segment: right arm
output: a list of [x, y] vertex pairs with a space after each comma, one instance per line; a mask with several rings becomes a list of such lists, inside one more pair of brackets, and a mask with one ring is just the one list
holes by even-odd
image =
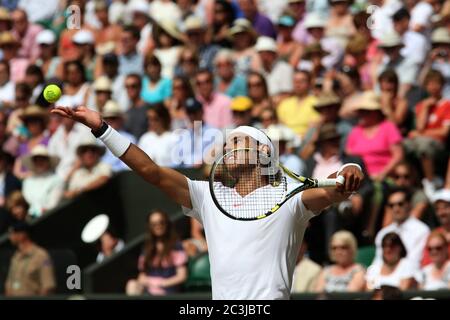
[[[134, 171], [151, 184], [155, 186], [170, 197], [175, 202], [187, 208], [192, 208], [187, 178], [180, 173], [172, 169], [160, 167], [143, 151], [134, 144], [130, 144], [127, 150], [121, 155], [120, 159]], [[99, 113], [84, 107], [71, 108], [65, 107], [56, 107], [51, 112], [67, 118], [69, 118], [84, 124], [93, 130], [98, 130], [102, 125], [102, 120]]]

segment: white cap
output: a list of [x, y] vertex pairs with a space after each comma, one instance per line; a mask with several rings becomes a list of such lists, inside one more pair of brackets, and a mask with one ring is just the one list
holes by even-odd
[[148, 2], [144, 0], [132, 0], [128, 5], [128, 9], [130, 13], [137, 12], [142, 13], [148, 16], [150, 12], [150, 6]]
[[56, 36], [54, 32], [50, 30], [41, 30], [36, 37], [36, 43], [41, 44], [54, 44], [56, 41]]
[[313, 28], [323, 28], [326, 26], [326, 22], [324, 18], [320, 15], [316, 13], [310, 13], [306, 15], [305, 20], [303, 24], [306, 29]]
[[94, 44], [95, 41], [94, 36], [92, 32], [87, 30], [80, 30], [73, 36], [72, 40], [74, 43], [81, 44]]
[[262, 36], [258, 38], [256, 43], [255, 48], [257, 52], [266, 51], [277, 52], [277, 45], [274, 39], [270, 37], [264, 36]]
[[441, 189], [437, 191], [436, 191], [433, 196], [433, 202], [441, 201], [448, 202], [450, 203], [450, 189]]
[[403, 45], [403, 41], [401, 37], [396, 32], [392, 32], [392, 33], [385, 34], [385, 35], [381, 37], [378, 47], [383, 48], [390, 48], [399, 46]]

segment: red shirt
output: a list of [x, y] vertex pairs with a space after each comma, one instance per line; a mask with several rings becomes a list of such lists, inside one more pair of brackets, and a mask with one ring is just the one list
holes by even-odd
[[[450, 125], [450, 100], [441, 99], [437, 104], [430, 109], [425, 129], [437, 129], [446, 126]], [[422, 110], [423, 106], [423, 102], [416, 105], [416, 118]], [[432, 137], [438, 140], [445, 142], [446, 137], [444, 137], [433, 135]]]

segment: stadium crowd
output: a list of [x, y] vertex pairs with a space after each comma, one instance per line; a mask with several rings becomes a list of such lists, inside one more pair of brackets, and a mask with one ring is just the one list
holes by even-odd
[[[450, 289], [450, 0], [122, 0], [6, 1], [7, 7], [0, 7], [0, 234], [9, 231], [18, 250], [13, 259], [5, 288], [8, 295], [48, 294], [54, 286], [48, 253], [29, 239], [27, 223], [44, 215], [65, 200], [105, 185], [115, 173], [130, 169], [97, 142], [85, 126], [50, 114], [51, 105], [43, 99], [42, 90], [49, 82], [59, 85], [64, 93], [56, 104], [71, 107], [83, 105], [98, 111], [109, 124], [141, 148], [159, 165], [177, 168], [197, 168], [207, 175], [209, 154], [223, 132], [243, 124], [263, 129], [278, 146], [281, 162], [296, 173], [323, 179], [349, 161], [361, 164], [367, 178], [359, 193], [312, 220], [300, 252], [292, 292], [342, 292], [389, 289]], [[187, 259], [207, 251], [201, 225], [192, 220], [191, 239], [178, 240], [167, 212], [152, 212], [148, 218], [148, 238], [139, 262], [139, 277], [129, 281], [126, 290], [128, 294], [168, 294], [180, 291], [187, 276]], [[115, 252], [114, 247], [123, 243], [112, 234], [101, 237], [103, 251], [98, 261]], [[355, 261], [359, 247], [375, 246], [375, 258], [368, 267]], [[20, 281], [19, 276], [36, 278], [36, 273], [45, 280]], [[19, 275], [17, 270], [29, 267]]]

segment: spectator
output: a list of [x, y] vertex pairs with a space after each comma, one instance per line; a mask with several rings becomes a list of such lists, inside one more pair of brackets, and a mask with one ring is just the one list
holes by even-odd
[[442, 99], [442, 92], [445, 80], [442, 74], [437, 71], [430, 71], [425, 82], [425, 87], [430, 96], [418, 104], [415, 109], [416, 121], [416, 130], [410, 131], [408, 135], [409, 139], [405, 140], [404, 145], [407, 153], [413, 153], [421, 162], [424, 178], [422, 181], [425, 192], [430, 199], [436, 188], [442, 187], [443, 181], [437, 175], [435, 171], [435, 161], [444, 151], [450, 129], [450, 100]]
[[208, 44], [207, 40], [206, 27], [201, 19], [195, 16], [190, 16], [185, 20], [184, 25], [184, 29], [187, 37], [188, 45], [198, 54], [199, 60], [198, 67], [201, 69], [205, 68], [209, 70], [213, 70], [213, 63], [215, 56], [219, 50], [219, 46], [212, 44]]
[[12, 21], [10, 13], [7, 8], [3, 7], [0, 7], [0, 32], [11, 31], [12, 27]]
[[293, 89], [292, 84], [292, 77], [294, 72], [292, 66], [278, 58], [276, 41], [271, 38], [267, 37], [259, 37], [255, 46], [255, 49], [258, 53], [257, 59], [259, 66], [257, 69], [266, 79], [270, 96], [273, 98], [275, 103], [279, 102], [284, 98], [289, 96]]
[[293, 278], [293, 282], [291, 292], [296, 293], [315, 292], [317, 286], [317, 282], [322, 270], [322, 267], [313, 261], [306, 255], [307, 249], [307, 245], [304, 239], [301, 245], [295, 269]]
[[[412, 196], [411, 199], [411, 216], [412, 216], [418, 219], [423, 219], [427, 209], [429, 201], [427, 197], [421, 188], [417, 184], [417, 175], [411, 164], [405, 160], [403, 160], [398, 164], [394, 167], [392, 176], [393, 180], [394, 186], [408, 189]], [[388, 212], [384, 215], [383, 224], [383, 228], [391, 223], [392, 223], [392, 216]]]
[[97, 256], [96, 260], [97, 264], [103, 262], [106, 258], [110, 257], [114, 254], [117, 253], [123, 249], [125, 245], [122, 239], [120, 239], [114, 230], [110, 226], [101, 236], [99, 241], [100, 243], [100, 251]]
[[141, 97], [144, 102], [151, 104], [158, 103], [162, 103], [172, 95], [171, 88], [172, 90], [172, 83], [170, 79], [161, 76], [161, 72], [162, 66], [158, 58], [154, 55], [147, 55], [144, 62], [145, 72], [145, 76], [143, 77], [142, 86]]
[[357, 243], [355, 237], [348, 231], [342, 230], [334, 234], [331, 240], [330, 260], [335, 263], [324, 268], [319, 277], [317, 284], [316, 291], [321, 292], [354, 292], [363, 291], [365, 287], [365, 271], [363, 267], [355, 262], [357, 247]]
[[421, 289], [426, 290], [433, 290], [450, 289], [450, 262], [448, 252], [449, 245], [444, 235], [438, 232], [434, 232], [430, 234], [427, 242], [426, 249], [428, 251], [431, 263], [426, 266], [422, 269], [422, 280], [420, 286]]
[[405, 46], [403, 48], [401, 52], [402, 56], [407, 58], [414, 59], [420, 66], [424, 63], [427, 53], [429, 49], [429, 42], [425, 36], [421, 33], [415, 31], [409, 28], [411, 16], [406, 8], [400, 8], [392, 17], [392, 19], [394, 24], [394, 28], [398, 35], [402, 37], [403, 42]]
[[[124, 115], [118, 104], [113, 100], [108, 100], [105, 104], [102, 113], [102, 117], [110, 126], [121, 134], [134, 144], [136, 144], [136, 139], [130, 134], [123, 130], [124, 122]], [[129, 167], [118, 158], [113, 155], [110, 150], [106, 150], [106, 152], [102, 159], [102, 162], [109, 165], [114, 173], [123, 170], [130, 170]]]
[[243, 13], [244, 17], [252, 23], [253, 27], [259, 35], [274, 38], [276, 37], [276, 32], [275, 28], [272, 23], [268, 17], [258, 12], [257, 4], [255, 0], [239, 0], [238, 3], [240, 8]]
[[31, 151], [31, 153], [23, 159], [23, 165], [30, 170], [32, 174], [28, 177], [24, 179], [23, 186], [23, 194], [30, 207], [28, 212], [31, 217], [36, 218], [41, 216], [58, 205], [62, 197], [64, 186], [63, 181], [54, 171], [59, 161], [58, 157], [50, 155], [46, 146], [42, 145], [36, 145]]
[[[127, 2], [127, 17], [130, 21], [126, 21], [125, 25], [132, 25], [132, 32], [134, 35], [137, 31], [137, 43], [135, 47], [138, 54], [144, 56], [149, 48], [153, 47], [152, 34], [153, 25], [150, 21], [150, 8], [149, 3], [145, 0], [136, 0]], [[122, 38], [122, 43], [120, 44], [129, 48], [125, 50], [127, 50], [132, 47], [130, 45], [129, 47], [130, 41], [127, 35], [127, 39]], [[129, 71], [120, 73], [125, 75], [132, 72], [137, 73], [134, 71]]]
[[391, 214], [393, 219], [393, 223], [381, 229], [376, 236], [375, 241], [376, 249], [375, 262], [382, 260], [382, 253], [383, 249], [382, 244], [382, 240], [385, 235], [393, 232], [397, 233], [402, 240], [407, 251], [406, 260], [407, 258], [412, 268], [418, 269], [422, 258], [422, 254], [430, 231], [427, 225], [411, 215], [411, 194], [409, 190], [402, 188], [395, 188], [390, 191], [388, 196], [385, 210]]
[[11, 32], [6, 31], [0, 34], [0, 50], [2, 50], [3, 55], [2, 60], [6, 61], [9, 65], [11, 82], [12, 81], [16, 83], [22, 81], [25, 75], [25, 71], [29, 63], [28, 59], [24, 58], [18, 56], [18, 51], [21, 45], [21, 43], [15, 38]]
[[230, 109], [231, 99], [225, 95], [214, 91], [213, 78], [213, 74], [206, 69], [202, 69], [197, 72], [195, 79], [196, 83], [196, 97], [203, 106], [204, 118], [203, 120], [210, 126], [221, 129], [228, 127], [232, 124], [232, 114]]
[[302, 55], [303, 50], [303, 46], [294, 40], [293, 36], [292, 36], [295, 25], [295, 20], [292, 16], [285, 14], [279, 18], [277, 23], [278, 35], [278, 47], [277, 51], [281, 60], [288, 62], [291, 66], [295, 68], [299, 62]]
[[316, 102], [316, 98], [310, 94], [311, 84], [311, 76], [309, 72], [302, 70], [296, 70], [293, 76], [293, 96], [282, 101], [277, 108], [277, 112], [280, 122], [284, 124], [296, 132], [297, 135], [304, 136], [307, 130], [309, 125], [319, 119], [319, 114], [313, 109]]
[[331, 0], [329, 2], [331, 7], [330, 10], [330, 15], [326, 28], [326, 35], [331, 38], [336, 39], [339, 43], [341, 48], [345, 48], [351, 36], [352, 36], [356, 33], [356, 29], [353, 22], [353, 17], [350, 11], [350, 6], [353, 1], [349, 0]]
[[199, 58], [195, 49], [190, 47], [183, 47], [180, 53], [179, 63], [174, 71], [177, 76], [182, 76], [188, 79], [192, 80], [195, 76], [198, 70]]
[[147, 109], [145, 104], [140, 95], [142, 85], [141, 76], [137, 74], [130, 74], [126, 76], [124, 85], [125, 85], [127, 96], [127, 98], [130, 102], [130, 106], [126, 112], [125, 121], [125, 130], [130, 133], [138, 140], [147, 130], [147, 122], [146, 113]]
[[[432, 231], [434, 233], [440, 232], [445, 237], [448, 244], [448, 254], [450, 258], [450, 190], [446, 189], [442, 189], [437, 191], [432, 199], [437, 218], [438, 218], [440, 226]], [[426, 249], [423, 254], [422, 263], [423, 266], [428, 265], [431, 261], [429, 253]]]
[[217, 91], [221, 93], [226, 95], [231, 98], [234, 98], [238, 96], [247, 96], [247, 86], [245, 77], [241, 75], [235, 73], [235, 65], [233, 52], [231, 50], [223, 49], [216, 54], [215, 61], [214, 60], [215, 70], [217, 75], [215, 78], [215, 87]]
[[140, 39], [140, 34], [139, 29], [133, 26], [129, 26], [124, 28], [121, 34], [120, 41], [119, 68], [119, 74], [126, 75], [132, 73], [142, 74], [143, 72], [144, 60], [142, 55], [137, 50], [137, 46]]
[[182, 167], [200, 167], [204, 162], [205, 156], [212, 148], [217, 141], [216, 139], [220, 133], [220, 131], [210, 126], [206, 123], [202, 121], [203, 117], [203, 107], [201, 103], [194, 98], [188, 98], [185, 103], [186, 112], [189, 119], [189, 126], [187, 130], [180, 130], [178, 134], [178, 142], [176, 147], [178, 159], [177, 163]]
[[36, 65], [29, 65], [26, 70], [24, 82], [28, 84], [32, 90], [32, 94], [31, 101], [29, 101], [33, 104], [39, 104], [43, 103], [38, 99], [41, 95], [44, 88], [44, 76], [42, 72], [41, 68]]
[[4, 206], [6, 200], [11, 193], [17, 190], [21, 190], [21, 182], [11, 171], [9, 167], [9, 162], [13, 161], [11, 155], [0, 149], [0, 207]]
[[95, 1], [94, 9], [95, 11], [95, 16], [99, 22], [100, 28], [96, 29], [94, 33], [95, 35], [95, 45], [97, 50], [100, 51], [105, 48], [109, 46], [114, 48], [119, 41], [122, 28], [118, 24], [110, 23], [108, 15], [108, 5], [106, 0]]
[[22, 222], [31, 220], [29, 214], [28, 216], [29, 205], [25, 199], [20, 189], [19, 189], [10, 193], [6, 200], [5, 204], [5, 208], [0, 208], [0, 235], [8, 231], [8, 229], [16, 223], [22, 221]]
[[399, 235], [393, 232], [385, 234], [381, 240], [382, 254], [382, 259], [374, 261], [367, 271], [366, 276], [367, 286], [368, 290], [380, 289], [384, 285], [396, 287], [402, 290], [406, 290], [413, 289], [416, 285], [415, 275], [416, 270], [405, 257], [407, 256], [407, 251]]
[[304, 24], [305, 20], [306, 6], [306, 0], [288, 0], [288, 5], [287, 10], [292, 13], [296, 21], [295, 27], [293, 31], [293, 39], [303, 45], [308, 44], [311, 40], [311, 39], [306, 30]]
[[56, 283], [53, 268], [53, 264], [47, 251], [34, 243], [30, 237], [30, 228], [25, 222], [18, 222], [12, 226], [9, 236], [11, 243], [18, 248], [11, 260], [8, 274], [5, 285], [5, 295], [10, 297], [29, 296], [45, 296], [51, 294], [56, 287]]
[[395, 70], [389, 69], [380, 74], [378, 78], [380, 88], [381, 92], [380, 98], [381, 108], [387, 120], [393, 122], [401, 131], [403, 135], [409, 130], [407, 121], [410, 115], [409, 113], [407, 101], [404, 97], [399, 96], [399, 80]]
[[112, 99], [112, 84], [110, 79], [106, 76], [99, 76], [95, 81], [92, 86], [94, 94], [89, 97], [90, 102], [89, 105], [94, 109], [100, 112], [102, 112], [105, 106], [106, 102]]
[[266, 109], [273, 109], [271, 97], [269, 96], [267, 84], [266, 80], [262, 74], [257, 72], [252, 71], [248, 74], [247, 79], [248, 97], [253, 101], [252, 116], [254, 119], [262, 117], [262, 111]]
[[169, 110], [171, 118], [171, 127], [173, 130], [185, 128], [189, 128], [189, 121], [188, 116], [186, 112], [186, 105], [189, 98], [193, 98], [195, 96], [189, 79], [183, 76], [176, 76], [172, 82], [172, 91], [173, 93], [171, 97], [165, 101], [165, 105]]
[[170, 0], [155, 0], [150, 3], [149, 11], [151, 18], [155, 21], [159, 22], [163, 20], [172, 20], [176, 23], [179, 23], [181, 19], [181, 12], [177, 4]]
[[17, 9], [12, 12], [11, 16], [13, 24], [13, 29], [12, 31], [17, 40], [21, 43], [21, 47], [18, 53], [18, 57], [28, 59], [32, 64], [36, 60], [39, 54], [39, 46], [37, 42], [36, 43], [36, 38], [39, 32], [42, 31], [42, 27], [36, 24], [30, 23], [28, 19], [27, 12], [22, 9]]
[[55, 77], [62, 78], [62, 69], [61, 57], [57, 56], [57, 49], [56, 44], [57, 40], [54, 32], [50, 30], [43, 30], [36, 36], [36, 42], [39, 46], [39, 55], [36, 59], [35, 64], [40, 67], [44, 75], [44, 79], [50, 79]]
[[137, 279], [130, 280], [127, 284], [126, 291], [127, 295], [137, 295], [142, 294], [145, 290], [148, 294], [155, 295], [165, 295], [180, 292], [181, 286], [187, 278], [187, 270], [186, 266], [187, 260], [187, 256], [184, 251], [169, 217], [166, 213], [159, 211], [153, 211], [147, 218], [148, 227], [147, 236], [143, 252], [139, 259], [139, 274]]
[[[358, 73], [358, 82], [363, 90], [373, 90], [374, 87], [373, 82], [373, 71], [374, 59], [369, 59], [369, 49], [368, 47], [372, 46], [370, 41], [375, 41], [370, 38], [370, 33], [366, 34], [362, 33], [358, 33], [349, 40], [345, 49], [345, 55], [343, 59], [343, 69], [347, 66], [347, 70], [356, 69]], [[375, 46], [375, 50], [377, 49]]]
[[257, 38], [257, 34], [249, 21], [243, 18], [239, 18], [234, 21], [232, 27], [229, 31], [229, 36], [231, 40], [232, 44], [232, 48], [234, 56], [236, 73], [242, 75], [247, 75], [251, 71], [252, 67], [252, 62], [256, 53], [254, 46]]
[[419, 70], [418, 63], [410, 58], [402, 55], [401, 51], [404, 46], [404, 43], [402, 39], [397, 33], [393, 32], [382, 37], [378, 46], [383, 51], [384, 55], [383, 62], [379, 65], [377, 73], [378, 75], [388, 69], [394, 69], [398, 76], [400, 85], [399, 88], [399, 97], [406, 97], [412, 86], [416, 84]]
[[254, 126], [253, 124], [251, 110], [253, 105], [251, 99], [244, 96], [240, 96], [233, 99], [230, 106], [233, 116], [233, 123], [232, 128], [236, 128], [240, 126]]
[[177, 65], [182, 47], [181, 48], [183, 37], [176, 24], [171, 20], [160, 20], [159, 24], [155, 25], [153, 32], [153, 36], [156, 47], [154, 51], [154, 54], [161, 63], [162, 67], [161, 73], [163, 78], [172, 79], [174, 74], [176, 65]]
[[225, 0], [219, 0], [214, 2], [214, 11], [212, 27], [213, 27], [212, 38], [213, 36], [212, 42], [217, 45], [227, 48], [231, 47], [231, 43], [229, 39], [229, 31], [232, 26], [235, 19], [235, 13], [232, 4]]
[[9, 63], [4, 60], [0, 60], [0, 109], [5, 109], [13, 107], [15, 98], [15, 84], [10, 79], [10, 70]]
[[31, 105], [26, 108], [20, 116], [20, 118], [24, 124], [28, 134], [26, 138], [19, 146], [16, 161], [14, 165], [14, 174], [19, 178], [23, 179], [29, 176], [32, 173], [24, 167], [22, 161], [25, 156], [29, 155], [32, 149], [39, 144], [48, 145], [49, 137], [46, 131], [46, 125], [47, 125], [49, 116], [47, 111], [41, 107], [35, 105]]
[[[148, 126], [148, 131], [142, 135], [138, 142], [138, 146], [154, 160], [158, 165], [165, 166], [175, 166], [174, 160], [172, 156], [172, 150], [176, 142], [176, 137], [170, 129], [171, 122], [170, 115], [166, 107], [161, 104], [151, 105], [147, 112]], [[158, 145], [158, 148], [153, 147]]]
[[74, 198], [83, 193], [99, 188], [107, 183], [111, 176], [111, 167], [107, 164], [101, 162], [101, 158], [105, 152], [105, 147], [99, 145], [94, 137], [92, 136], [87, 136], [78, 144], [77, 151], [78, 161], [74, 166], [68, 176], [67, 181], [67, 188], [64, 194], [65, 198], [70, 199]]
[[446, 99], [450, 99], [450, 64], [449, 60], [450, 54], [450, 36], [449, 31], [445, 28], [439, 28], [432, 32], [431, 40], [432, 44], [432, 48], [428, 55], [419, 77], [419, 82], [423, 87], [424, 81], [430, 70], [435, 70], [441, 72], [445, 79], [446, 79], [445, 84], [443, 91], [443, 97]]
[[[15, 89], [15, 102], [13, 106], [13, 111], [9, 115], [7, 122], [6, 133], [11, 135], [10, 139], [15, 140], [17, 146], [7, 147], [9, 148], [8, 152], [15, 155], [17, 152], [18, 145], [22, 140], [26, 138], [27, 134], [26, 129], [20, 117], [24, 110], [29, 106], [29, 102], [31, 98], [32, 93], [31, 89], [26, 83], [22, 82], [16, 84]], [[6, 146], [9, 142], [8, 140], [5, 144], [4, 149]]]
[[64, 99], [65, 103], [69, 106], [74, 107], [72, 106], [86, 105], [89, 93], [89, 85], [86, 81], [85, 68], [82, 62], [75, 60], [65, 62], [63, 72], [64, 76], [63, 79], [64, 83], [62, 88], [63, 94], [60, 99]]
[[402, 1], [398, 0], [370, 0], [371, 4], [379, 7], [375, 10], [374, 10], [371, 16], [371, 32], [373, 37], [378, 40], [386, 34], [393, 32], [394, 30], [392, 19], [392, 15], [396, 12], [403, 6]]
[[85, 77], [87, 81], [93, 81], [96, 62], [97, 57], [95, 49], [95, 38], [93, 32], [86, 30], [80, 30], [73, 36], [72, 41], [75, 45], [76, 51], [75, 49], [74, 59], [79, 61], [83, 64], [85, 73]]
[[412, 9], [411, 14], [410, 29], [416, 32], [425, 34], [429, 34], [431, 27], [432, 20], [431, 19], [435, 12], [435, 4], [442, 1], [428, 0], [419, 1]]
[[357, 111], [359, 122], [351, 131], [347, 140], [346, 150], [347, 154], [361, 157], [366, 165], [368, 173], [373, 180], [382, 182], [390, 173], [393, 169], [403, 157], [403, 150], [401, 146], [402, 137], [399, 131], [395, 125], [384, 117], [379, 99], [374, 92], [368, 91], [361, 96], [358, 103], [355, 107]]

